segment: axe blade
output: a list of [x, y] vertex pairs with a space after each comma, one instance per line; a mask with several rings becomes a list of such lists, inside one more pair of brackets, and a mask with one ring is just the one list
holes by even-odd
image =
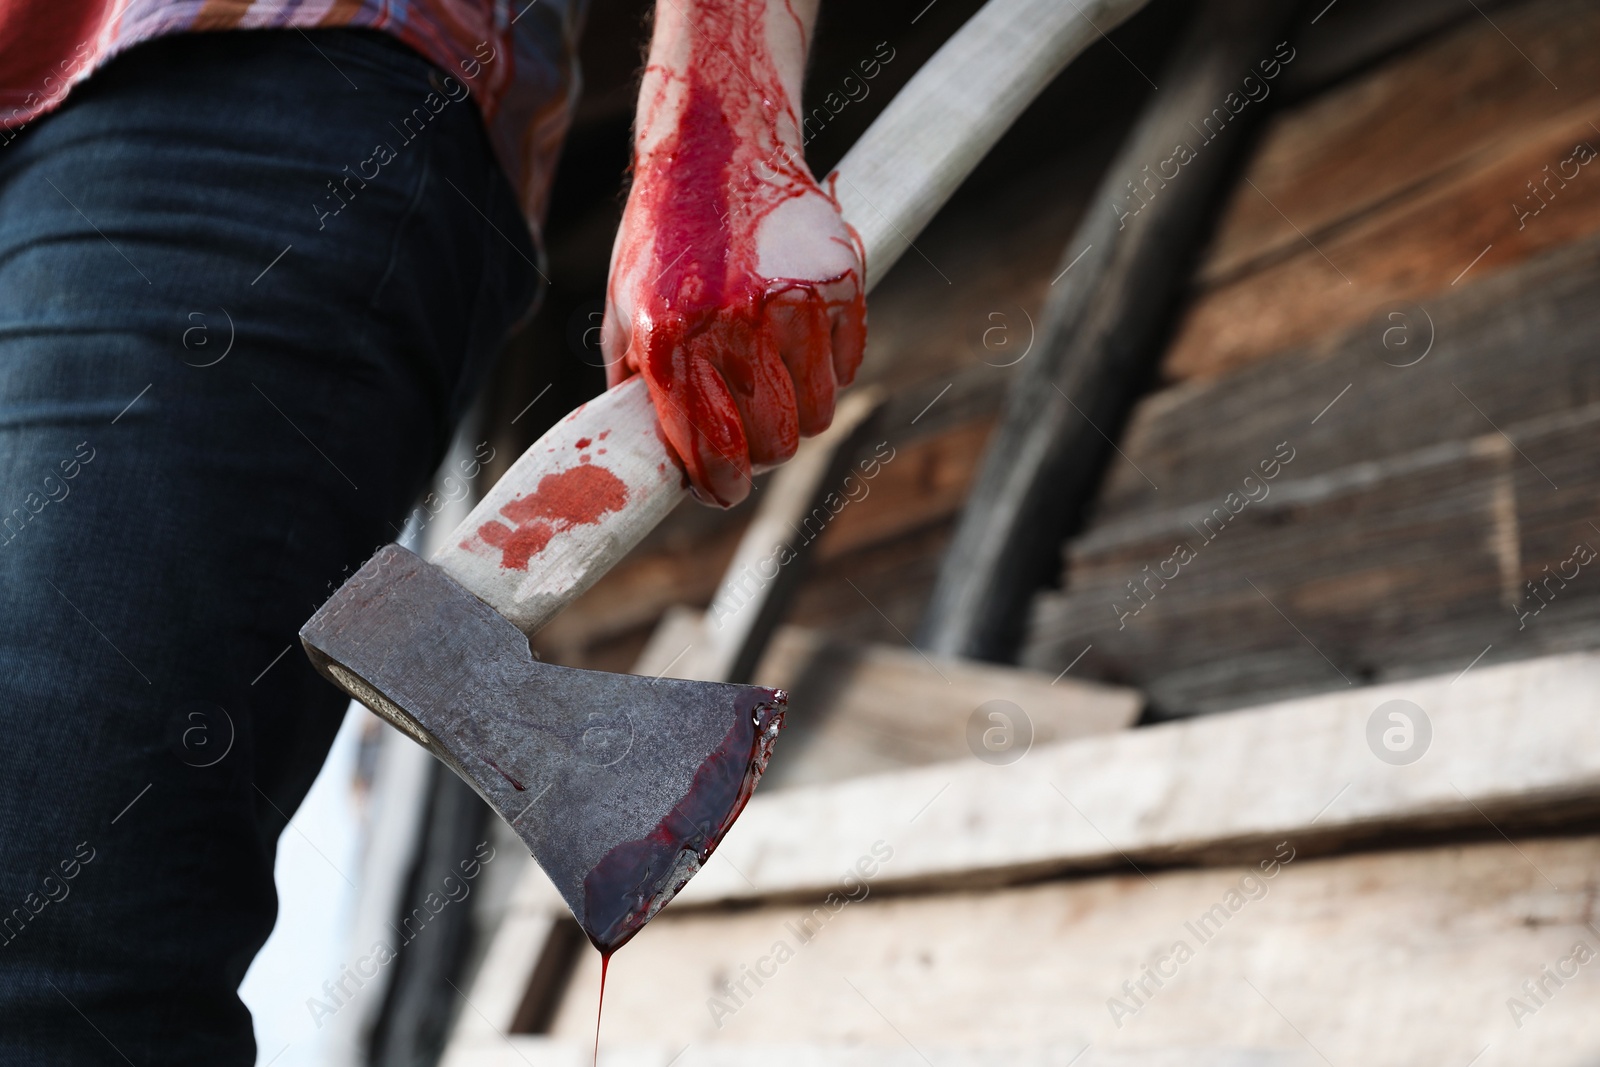
[[628, 940], [696, 874], [744, 806], [764, 769], [783, 716], [784, 692], [758, 687], [612, 674], [546, 664], [534, 659], [525, 634], [440, 569], [397, 545], [388, 545], [337, 591], [299, 632], [307, 653], [321, 674], [431, 751], [471, 785], [522, 838], [598, 949], [609, 954]]

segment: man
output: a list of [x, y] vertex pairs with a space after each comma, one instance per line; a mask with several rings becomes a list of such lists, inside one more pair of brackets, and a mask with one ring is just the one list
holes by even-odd
[[[344, 700], [295, 651], [295, 631], [347, 568], [358, 567], [414, 502], [509, 329], [529, 310], [540, 283], [536, 231], [575, 85], [571, 60], [582, 0], [424, 0], [404, 6], [375, 0], [0, 0], [0, 691], [0, 1062], [10, 1065], [253, 1063], [250, 1019], [234, 991], [275, 918], [272, 868], [276, 839], [311, 783], [337, 728]], [[865, 337], [858, 243], [803, 165], [796, 111], [816, 0], [662, 0], [637, 115], [635, 180], [616, 245], [605, 344], [613, 377], [645, 375], [668, 436], [701, 498], [727, 505], [745, 496], [753, 469], [788, 458], [798, 438], [828, 425], [836, 389], [852, 379]]]

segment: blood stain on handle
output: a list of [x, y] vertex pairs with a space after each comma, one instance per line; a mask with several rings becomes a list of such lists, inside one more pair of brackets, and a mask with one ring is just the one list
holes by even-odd
[[602, 466], [585, 464], [542, 477], [534, 492], [515, 499], [502, 506], [499, 513], [514, 525], [492, 520], [480, 526], [477, 533], [484, 542], [502, 552], [501, 567], [510, 570], [526, 570], [530, 559], [543, 551], [557, 534], [577, 526], [598, 524], [605, 516], [624, 508], [629, 498], [627, 486], [614, 473]]

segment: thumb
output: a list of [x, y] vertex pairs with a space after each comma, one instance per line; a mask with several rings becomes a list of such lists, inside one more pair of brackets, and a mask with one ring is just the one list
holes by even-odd
[[600, 343], [608, 389], [631, 377], [635, 370], [628, 359], [631, 336], [630, 322], [628, 317], [620, 313], [615, 303], [608, 297], [600, 332]]

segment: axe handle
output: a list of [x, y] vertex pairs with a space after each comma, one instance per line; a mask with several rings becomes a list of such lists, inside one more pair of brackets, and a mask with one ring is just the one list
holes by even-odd
[[[596, 582], [688, 495], [683, 474], [662, 436], [646, 386], [637, 375], [568, 414], [523, 454], [434, 555], [432, 561], [530, 635]], [[1021, 112], [1078, 53], [1145, 4], [1146, 0], [989, 0], [913, 77], [841, 161], [833, 185], [843, 214], [864, 241], [868, 289], [883, 276]]]

